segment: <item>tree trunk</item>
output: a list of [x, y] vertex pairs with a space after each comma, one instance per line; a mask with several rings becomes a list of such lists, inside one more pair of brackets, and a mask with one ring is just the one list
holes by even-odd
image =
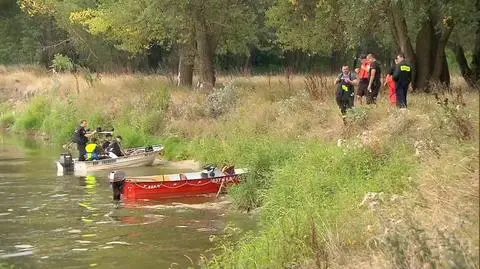
[[205, 91], [210, 91], [215, 85], [215, 79], [214, 56], [214, 42], [213, 37], [210, 33], [201, 7], [195, 11], [195, 20], [196, 24], [195, 27], [197, 47], [198, 64], [199, 78], [199, 88]]
[[413, 87], [419, 90], [423, 90], [427, 89], [429, 79], [431, 75], [432, 71], [431, 67], [432, 67], [431, 55], [433, 44], [433, 33], [434, 29], [430, 20], [426, 20], [423, 25], [417, 36], [416, 43], [416, 52], [417, 56], [416, 63], [416, 75], [413, 81]]
[[[474, 51], [473, 52], [471, 65], [472, 67], [472, 74], [471, 76], [476, 88], [480, 90], [480, 17], [477, 22], [477, 29], [476, 34]], [[477, 13], [479, 13], [480, 11], [480, 0], [476, 0], [476, 5]]]
[[[447, 82], [449, 85], [450, 79], [449, 75], [447, 79], [443, 80], [442, 77], [445, 78], [445, 74], [442, 69], [445, 67], [446, 57], [445, 52], [445, 48], [454, 26], [453, 21], [450, 19], [445, 22], [445, 26], [438, 39], [438, 42], [436, 42], [436, 53], [434, 57], [434, 68], [432, 74], [431, 80], [436, 81], [443, 83]], [[448, 67], [448, 63], [446, 66]]]
[[462, 76], [470, 87], [474, 87], [476, 85], [475, 84], [472, 78], [472, 71], [469, 66], [468, 63], [467, 59], [466, 59], [464, 50], [462, 46], [456, 43], [455, 43], [453, 47], [457, 63], [458, 63]]
[[251, 48], [249, 53], [246, 57], [243, 67], [243, 69], [242, 73], [245, 75], [250, 75], [252, 74], [253, 60], [255, 56], [255, 52], [253, 48]]
[[391, 11], [391, 15], [395, 29], [396, 34], [395, 36], [398, 40], [399, 46], [401, 50], [405, 55], [407, 59], [411, 62], [412, 66], [416, 61], [416, 59], [412, 44], [408, 34], [408, 29], [405, 18], [403, 12], [403, 7], [401, 1], [396, 1], [396, 4], [392, 7]]
[[442, 72], [440, 76], [440, 82], [444, 84], [445, 86], [450, 87], [451, 83], [451, 79], [449, 69], [447, 58], [445, 53], [443, 54], [442, 65]]
[[192, 86], [193, 77], [194, 59], [194, 51], [195, 49], [193, 43], [188, 43], [180, 45], [180, 55], [179, 60], [178, 71], [177, 86], [184, 86], [188, 87]]
[[[407, 61], [411, 65], [412, 69], [412, 80], [413, 78], [412, 88], [415, 90], [417, 87], [416, 79], [417, 75], [417, 59], [415, 51], [413, 50], [413, 46], [409, 37], [408, 33], [408, 29], [404, 15], [402, 1], [396, 1], [390, 8], [390, 15], [393, 28], [394, 37], [397, 41], [398, 46], [403, 54], [404, 54]], [[417, 53], [418, 56], [418, 50]]]

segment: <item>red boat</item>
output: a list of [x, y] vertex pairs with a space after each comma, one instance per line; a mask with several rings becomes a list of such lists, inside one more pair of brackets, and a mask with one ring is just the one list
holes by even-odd
[[[241, 180], [241, 176], [246, 173], [246, 169], [236, 169], [232, 167], [221, 169], [211, 167], [200, 172], [194, 172], [175, 174], [147, 176], [131, 177], [125, 177], [124, 172], [111, 172], [110, 179], [113, 183], [114, 195], [114, 199], [118, 200], [121, 192], [124, 199], [129, 200], [143, 199], [154, 200], [164, 198], [169, 198], [200, 195], [205, 194], [218, 194], [224, 188], [233, 184], [238, 184]], [[115, 196], [115, 188], [120, 189]]]

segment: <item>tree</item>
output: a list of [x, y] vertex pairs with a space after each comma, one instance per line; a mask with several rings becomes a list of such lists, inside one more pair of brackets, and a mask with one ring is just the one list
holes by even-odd
[[207, 90], [212, 88], [215, 84], [215, 56], [218, 51], [243, 51], [247, 53], [247, 45], [254, 37], [253, 29], [254, 13], [243, 1], [226, 0], [216, 1], [196, 1], [182, 0], [178, 1], [168, 0], [161, 1], [147, 0], [142, 1], [126, 0], [115, 1], [105, 0], [99, 2], [98, 7], [86, 9], [72, 13], [70, 17], [72, 22], [84, 25], [90, 33], [104, 37], [119, 42], [119, 47], [133, 53], [141, 52], [152, 43], [159, 43], [165, 46], [176, 46], [179, 50], [179, 84], [191, 84], [192, 80], [193, 56], [197, 59], [199, 78], [199, 84]]
[[[457, 28], [456, 24], [465, 24], [466, 20], [472, 22], [472, 18], [478, 18], [478, 13], [473, 9], [469, 0], [449, 1], [432, 0], [410, 1], [403, 1], [387, 0], [377, 2], [378, 7], [384, 10], [383, 16], [386, 22], [389, 22], [392, 27], [392, 33], [399, 46], [401, 52], [405, 54], [415, 68], [415, 74], [413, 83], [413, 87], [420, 90], [429, 91], [434, 84], [439, 83], [447, 85], [450, 83], [450, 76], [445, 53], [445, 49], [451, 36]], [[477, 27], [475, 22], [468, 27], [471, 29]], [[409, 37], [415, 36], [414, 41]]]
[[72, 12], [96, 6], [97, 2], [93, 0], [73, 0], [69, 1], [47, 0], [19, 0], [18, 5], [29, 17], [40, 25], [41, 33], [38, 39], [41, 44], [41, 62], [48, 66], [57, 52], [66, 55], [70, 58], [77, 64], [94, 69], [108, 71], [117, 71], [121, 68], [133, 69], [138, 63], [138, 58], [143, 58], [144, 54], [137, 57], [131, 57], [131, 55], [114, 47], [111, 42], [103, 38], [94, 36], [84, 30], [82, 26], [72, 24], [69, 17]]

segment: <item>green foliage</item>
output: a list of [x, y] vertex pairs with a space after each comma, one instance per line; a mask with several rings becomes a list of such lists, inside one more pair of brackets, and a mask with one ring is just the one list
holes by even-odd
[[52, 62], [52, 66], [56, 71], [61, 72], [68, 72], [73, 71], [74, 67], [74, 66], [71, 60], [66, 56], [56, 53]]
[[47, 97], [43, 96], [39, 96], [34, 98], [32, 102], [28, 105], [27, 109], [19, 114], [15, 122], [14, 128], [18, 130], [39, 130], [42, 128], [44, 119], [50, 112], [50, 106], [51, 104]]
[[370, 191], [382, 191], [386, 193], [400, 193], [409, 185], [408, 178], [415, 170], [415, 165], [409, 156], [412, 152], [397, 148], [383, 156], [377, 156], [368, 150], [359, 148], [346, 151], [334, 146], [309, 142], [296, 145], [296, 150], [287, 162], [281, 162], [273, 168], [268, 176], [271, 185], [265, 192], [262, 213], [262, 224], [264, 228], [256, 237], [246, 237], [234, 246], [226, 246], [221, 255], [217, 255], [204, 266], [208, 268], [284, 268], [309, 258], [317, 251], [332, 243], [329, 234], [335, 232], [337, 243], [345, 245], [355, 240], [349, 232], [357, 226], [351, 220], [361, 221], [362, 211], [353, 206], [360, 202], [364, 194]]
[[141, 95], [130, 103], [130, 109], [124, 109], [125, 113], [120, 120], [124, 121], [126, 126], [130, 125], [134, 127], [138, 130], [142, 130], [145, 134], [150, 135], [159, 134], [164, 128], [164, 120], [170, 104], [170, 91], [165, 87], [161, 87], [161, 88], [149, 91], [146, 95]]
[[347, 122], [361, 126], [363, 126], [367, 123], [368, 117], [368, 110], [364, 107], [352, 107], [354, 108], [348, 110], [346, 116], [346, 118]]
[[165, 116], [168, 109], [170, 95], [168, 89], [162, 88], [163, 89], [153, 91], [147, 98], [142, 98], [142, 103], [137, 103], [138, 107], [133, 105], [131, 110], [127, 109], [123, 110], [125, 114], [120, 113], [112, 119], [112, 115], [106, 115], [102, 109], [97, 107], [79, 107], [77, 97], [71, 97], [67, 100], [59, 100], [48, 95], [35, 97], [27, 106], [23, 111], [11, 111], [7, 109], [3, 112], [0, 121], [3, 125], [13, 125], [15, 131], [24, 132], [32, 130], [42, 131], [49, 135], [51, 141], [57, 143], [66, 143], [70, 141], [73, 132], [80, 119], [84, 119], [87, 112], [88, 114], [89, 128], [94, 129], [98, 127], [107, 128], [114, 127], [116, 134], [121, 135], [124, 139], [123, 146], [143, 146], [147, 144], [160, 143], [159, 139], [153, 136], [161, 131]]
[[446, 133], [450, 136], [454, 137], [459, 140], [467, 140], [471, 139], [475, 136], [474, 131], [475, 129], [473, 125], [472, 118], [472, 113], [466, 108], [459, 105], [455, 106], [451, 104], [447, 104], [443, 103], [438, 105], [435, 121], [439, 129]]
[[3, 111], [0, 115], [0, 124], [5, 127], [8, 127], [12, 126], [15, 122], [15, 113], [13, 112], [7, 112], [3, 113]]
[[208, 95], [206, 104], [208, 113], [211, 117], [216, 118], [229, 111], [234, 108], [238, 98], [238, 89], [233, 83], [229, 83], [222, 88], [214, 89], [214, 91]]
[[41, 28], [30, 18], [25, 14], [21, 12], [17, 5], [15, 0], [4, 0], [1, 8], [0, 9], [0, 64], [32, 64], [37, 62], [40, 58], [40, 45], [39, 38], [41, 34]]
[[174, 160], [185, 160], [192, 157], [192, 153], [190, 151], [188, 144], [185, 140], [175, 136], [170, 136], [163, 139], [162, 138], [162, 143], [165, 147], [164, 157], [167, 159]]

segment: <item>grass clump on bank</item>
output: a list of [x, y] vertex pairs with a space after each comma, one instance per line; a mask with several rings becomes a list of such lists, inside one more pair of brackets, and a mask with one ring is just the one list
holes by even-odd
[[[455, 104], [441, 105], [430, 95], [420, 94], [409, 96], [410, 110], [404, 111], [393, 110], [383, 98], [375, 108], [358, 107], [348, 113], [346, 126], [342, 121], [333, 99], [333, 89], [328, 88], [332, 78], [321, 78], [322, 83], [309, 83], [309, 78], [296, 77], [287, 79], [279, 77], [239, 77], [231, 81], [219, 80], [224, 86], [207, 95], [175, 87], [164, 78], [155, 76], [104, 76], [92, 85], [80, 83], [79, 95], [70, 86], [74, 81], [67, 74], [56, 78], [55, 87], [39, 87], [36, 94], [24, 97], [13, 107], [4, 105], [0, 108], [2, 123], [15, 131], [24, 132], [34, 129], [46, 133], [54, 143], [67, 143], [75, 126], [82, 119], [88, 119], [91, 127], [115, 127], [117, 133], [123, 136], [126, 146], [141, 146], [147, 143], [163, 143], [166, 147], [165, 157], [171, 159], [196, 159], [205, 164], [233, 163], [238, 167], [247, 167], [250, 172], [244, 183], [231, 188], [229, 192], [236, 208], [260, 213], [260, 230], [241, 235], [239, 240], [232, 241], [238, 230], [230, 227], [224, 235], [215, 237], [218, 248], [203, 259], [202, 266], [212, 268], [447, 268], [478, 266], [478, 174], [478, 93], [467, 93], [466, 106]], [[444, 97], [454, 100], [453, 95], [444, 93]]]

